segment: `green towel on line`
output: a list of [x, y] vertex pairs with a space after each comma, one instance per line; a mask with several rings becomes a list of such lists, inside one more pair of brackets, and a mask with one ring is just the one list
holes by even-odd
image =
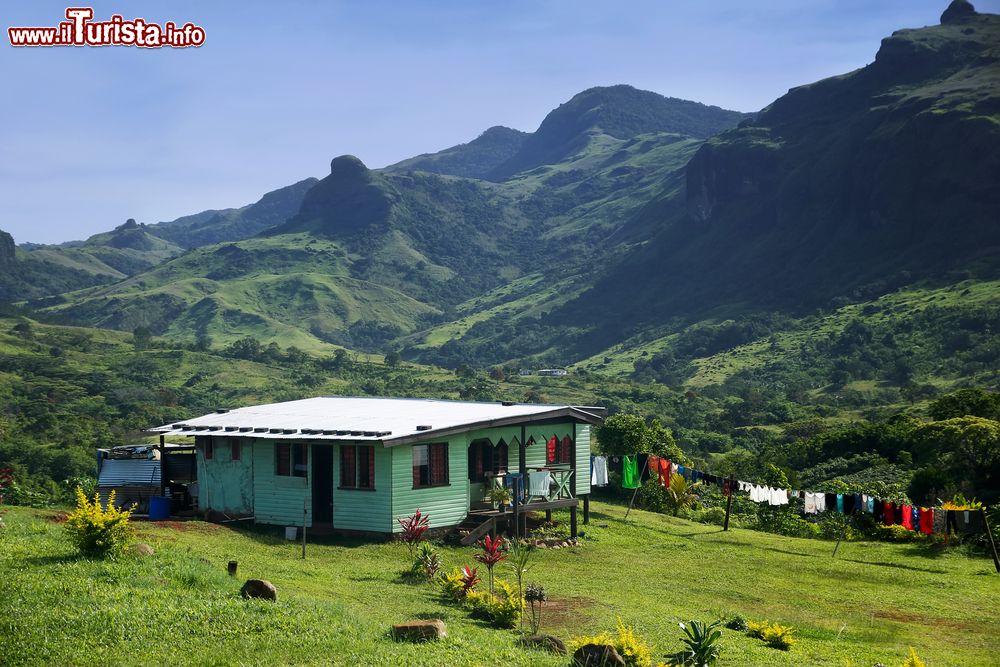
[[625, 455], [623, 459], [622, 488], [627, 489], [635, 489], [640, 487], [637, 460], [637, 456], [631, 456]]

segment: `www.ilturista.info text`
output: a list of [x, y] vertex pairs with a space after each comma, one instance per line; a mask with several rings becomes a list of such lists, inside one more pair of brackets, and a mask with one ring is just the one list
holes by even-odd
[[134, 46], [146, 48], [172, 47], [177, 48], [198, 47], [204, 44], [206, 36], [205, 29], [190, 22], [178, 27], [174, 22], [167, 22], [161, 26], [141, 18], [126, 20], [120, 15], [114, 15], [107, 21], [93, 21], [94, 11], [88, 7], [66, 8], [65, 14], [66, 20], [53, 27], [8, 27], [8, 36], [12, 46]]

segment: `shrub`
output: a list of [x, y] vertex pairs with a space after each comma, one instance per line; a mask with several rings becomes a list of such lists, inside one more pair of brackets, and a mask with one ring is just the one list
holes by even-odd
[[631, 627], [625, 626], [621, 619], [617, 620], [617, 636], [604, 632], [594, 636], [583, 636], [571, 640], [569, 649], [571, 653], [581, 646], [588, 644], [594, 644], [612, 646], [621, 656], [628, 667], [649, 667], [652, 663], [652, 654], [649, 647], [634, 631]]
[[703, 523], [715, 525], [724, 525], [726, 512], [724, 508], [718, 507], [712, 507], [704, 510], [699, 517], [699, 521]]
[[923, 534], [918, 531], [914, 531], [906, 528], [900, 525], [894, 525], [886, 526], [882, 525], [876, 527], [874, 531], [876, 539], [887, 542], [898, 543], [905, 543], [923, 540]]
[[920, 659], [913, 648], [909, 646], [909, 653], [907, 659], [903, 662], [903, 667], [925, 667], [925, 663]]
[[746, 632], [748, 628], [747, 621], [742, 615], [737, 615], [727, 620], [725, 628], [741, 632]]
[[757, 622], [749, 621], [747, 624], [747, 635], [751, 637], [760, 639], [770, 647], [782, 650], [789, 650], [797, 641], [792, 636], [794, 629], [790, 626], [783, 626], [777, 623], [770, 623], [766, 620], [762, 622]]
[[68, 515], [65, 526], [74, 545], [84, 555], [94, 557], [103, 557], [122, 554], [129, 545], [134, 535], [134, 530], [130, 523], [131, 516], [134, 506], [127, 509], [120, 509], [115, 506], [115, 491], [110, 492], [106, 508], [102, 508], [99, 495], [95, 493], [92, 503], [78, 486], [76, 492], [77, 508]]
[[684, 667], [698, 667], [714, 665], [718, 660], [720, 652], [719, 640], [721, 639], [721, 633], [717, 628], [721, 621], [705, 624], [698, 621], [691, 621], [686, 625], [680, 622], [679, 627], [684, 631], [685, 637], [681, 639], [685, 645], [684, 649], [667, 657], [672, 664]]
[[496, 628], [513, 628], [518, 624], [523, 608], [523, 599], [519, 598], [513, 586], [502, 580], [498, 579], [494, 581], [494, 592], [488, 592], [470, 591], [466, 596], [466, 603], [470, 610], [473, 617], [488, 621]]
[[477, 568], [470, 568], [465, 566], [461, 569], [455, 569], [450, 573], [441, 575], [438, 580], [441, 588], [442, 596], [447, 600], [453, 602], [462, 602], [479, 582]]
[[400, 538], [407, 546], [410, 552], [410, 557], [412, 561], [415, 557], [416, 544], [422, 539], [424, 534], [429, 528], [429, 515], [422, 514], [418, 508], [413, 515], [408, 517], [396, 518], [402, 529]]
[[441, 566], [441, 557], [437, 550], [429, 543], [423, 541], [418, 549], [416, 557], [412, 566], [412, 570], [416, 573], [421, 575], [430, 582], [436, 575]]

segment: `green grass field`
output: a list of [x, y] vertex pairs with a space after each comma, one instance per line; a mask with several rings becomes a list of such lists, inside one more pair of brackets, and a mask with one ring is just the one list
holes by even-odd
[[[566, 660], [515, 646], [516, 631], [495, 630], [469, 618], [464, 610], [441, 603], [434, 586], [405, 583], [398, 577], [407, 559], [403, 545], [328, 539], [308, 546], [308, 559], [301, 561], [300, 544], [283, 541], [276, 531], [254, 531], [198, 522], [139, 524], [140, 538], [156, 548], [155, 556], [104, 562], [75, 558], [52, 511], [6, 508], [0, 538], [0, 577], [5, 582], [0, 607], [0, 662], [9, 665], [265, 664], [560, 665]], [[990, 562], [911, 545], [845, 543], [834, 560], [832, 543], [713, 527], [636, 510], [625, 523], [623, 507], [596, 502], [580, 548], [536, 551], [528, 580], [543, 584], [551, 597], [541, 629], [566, 639], [613, 629], [617, 618], [633, 626], [651, 644], [656, 659], [679, 648], [677, 621], [736, 614], [794, 625], [799, 642], [788, 652], [777, 651], [734, 631], [724, 630], [722, 665], [900, 665], [911, 645], [929, 665], [995, 665], [1000, 651], [1000, 580]], [[407, 619], [441, 617], [449, 624], [446, 641], [418, 646], [393, 642], [387, 637], [390, 624]], [[279, 589], [278, 604], [241, 600], [237, 591], [246, 577], [269, 578]], [[442, 547], [447, 569], [472, 562], [473, 548]], [[231, 580], [224, 570], [229, 559], [239, 559], [241, 576]]]

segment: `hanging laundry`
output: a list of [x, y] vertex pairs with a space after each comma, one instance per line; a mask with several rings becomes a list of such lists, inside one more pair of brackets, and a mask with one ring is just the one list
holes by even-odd
[[623, 489], [635, 489], [640, 486], [637, 459], [634, 455], [624, 455], [623, 460], [622, 485]]
[[677, 474], [679, 474], [684, 477], [687, 477], [687, 469], [684, 465], [679, 465], [677, 470]]
[[732, 495], [732, 485], [731, 480], [726, 479], [723, 483], [723, 495], [728, 497], [728, 496]]
[[844, 514], [852, 514], [854, 511], [854, 494], [844, 494]]
[[884, 520], [883, 518], [884, 525], [895, 525], [895, 508], [892, 502], [888, 501], [883, 501]]
[[787, 490], [783, 489], [778, 489], [768, 488], [769, 496], [768, 500], [769, 504], [774, 506], [781, 505], [786, 505], [789, 503]]
[[913, 526], [913, 530], [917, 530], [919, 527], [919, 507], [914, 504], [911, 508], [911, 525]]
[[834, 511], [837, 506], [837, 494], [833, 493], [825, 493], [825, 503], [828, 511]]
[[863, 499], [861, 494], [857, 493], [854, 496], [854, 503], [851, 511], [857, 513], [863, 513], [865, 508]]
[[934, 510], [931, 508], [925, 508], [921, 507], [919, 513], [919, 523], [920, 531], [926, 534], [932, 534], [934, 531]]
[[815, 500], [817, 512], [824, 512], [827, 510], [826, 499], [826, 494], [822, 493], [814, 493]]
[[806, 492], [804, 504], [804, 512], [807, 514], [817, 514], [816, 498], [816, 494], [810, 492]]
[[874, 515], [875, 511], [875, 497], [869, 496], [866, 501], [867, 508], [867, 512]]
[[591, 465], [591, 486], [603, 487], [608, 485], [608, 478], [607, 459], [603, 456], [592, 456]]
[[843, 494], [836, 494], [836, 512], [843, 514], [844, 512], [844, 498]]
[[556, 451], [558, 442], [557, 438], [554, 434], [546, 443], [546, 462], [548, 465], [557, 461], [557, 456]]
[[640, 485], [649, 479], [650, 474], [649, 455], [650, 454], [640, 453], [636, 455], [636, 461], [637, 469], [639, 472], [639, 481]]
[[660, 480], [661, 486], [669, 486], [672, 472], [672, 464], [670, 460], [660, 458], [658, 473]]
[[528, 473], [528, 479], [529, 495], [532, 496], [548, 497], [550, 492], [551, 480], [551, 474], [547, 471], [533, 471]]
[[903, 504], [902, 509], [902, 526], [907, 529], [912, 530], [914, 529], [912, 519], [912, 506]]
[[946, 521], [946, 528], [945, 530], [946, 534], [958, 534], [959, 530], [958, 526], [957, 511], [955, 510], [947, 510]]
[[[661, 459], [660, 457], [654, 454], [649, 454], [647, 463], [648, 469], [648, 478], [658, 479], [659, 475], [659, 466]], [[641, 460], [638, 465], [642, 465]], [[643, 481], [645, 481], [644, 477]]]
[[751, 483], [744, 481], [737, 481], [738, 489], [741, 492], [749, 492], [751, 488]]
[[936, 533], [947, 534], [948, 529], [947, 522], [947, 510], [939, 510], [934, 511], [933, 530]]

